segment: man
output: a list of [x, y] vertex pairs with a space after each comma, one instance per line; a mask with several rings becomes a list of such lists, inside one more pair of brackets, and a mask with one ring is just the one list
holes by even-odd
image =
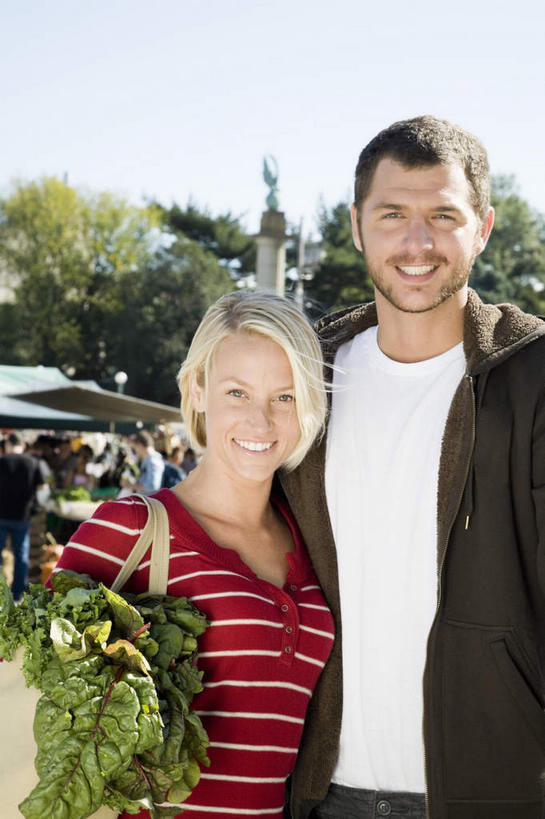
[[186, 478], [187, 474], [182, 467], [182, 463], [184, 456], [184, 448], [181, 446], [175, 446], [167, 457], [164, 462], [164, 470], [161, 484], [162, 488], [171, 488]]
[[324, 318], [318, 328], [335, 369], [327, 442], [317, 447], [300, 468], [282, 480], [308, 546], [322, 587], [336, 617], [338, 640], [309, 708], [305, 733], [292, 783], [292, 816], [340, 819], [400, 816], [418, 819], [537, 819], [545, 814], [541, 774], [545, 769], [544, 663], [545, 657], [545, 323], [511, 305], [485, 306], [466, 284], [475, 256], [483, 251], [493, 224], [486, 153], [477, 138], [446, 122], [429, 116], [394, 124], [372, 140], [358, 159], [352, 215], [354, 243], [365, 254], [377, 301]]
[[155, 450], [153, 438], [149, 432], [142, 430], [134, 435], [131, 440], [133, 448], [140, 463], [140, 472], [137, 483], [131, 487], [132, 491], [150, 494], [160, 489], [161, 487], [164, 469], [164, 462], [159, 452]]
[[14, 599], [19, 600], [28, 586], [30, 542], [29, 532], [31, 511], [36, 491], [44, 487], [45, 482], [38, 461], [25, 453], [22, 438], [16, 433], [10, 433], [5, 442], [5, 453], [0, 459], [0, 556], [9, 535], [14, 556], [14, 574], [11, 588]]

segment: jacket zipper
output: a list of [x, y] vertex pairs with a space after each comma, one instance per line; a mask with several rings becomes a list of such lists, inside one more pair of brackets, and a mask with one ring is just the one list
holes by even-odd
[[[431, 635], [436, 625], [442, 598], [442, 586], [443, 572], [450, 535], [459, 512], [467, 482], [474, 451], [476, 431], [476, 405], [473, 376], [467, 374], [463, 377], [468, 381], [471, 393], [472, 418], [471, 439], [471, 444], [466, 464], [465, 474], [455, 512], [451, 520], [446, 536], [443, 552], [438, 570], [437, 603], [435, 616], [430, 631]], [[433, 819], [430, 808], [429, 791], [429, 769], [425, 734], [423, 725], [424, 753], [424, 757], [426, 813], [429, 819]], [[465, 529], [467, 530], [469, 522], [466, 518]], [[428, 669], [428, 677], [430, 673]]]

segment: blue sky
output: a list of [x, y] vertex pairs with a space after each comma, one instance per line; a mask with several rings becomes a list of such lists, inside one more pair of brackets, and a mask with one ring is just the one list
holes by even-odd
[[536, 208], [545, 213], [544, 135], [545, 131], [545, 13], [543, 3], [418, 2], [334, 0], [161, 0], [155, 3], [132, 0], [57, 1], [1, 0], [0, 65], [2, 72], [2, 129], [0, 159], [0, 193], [7, 194], [12, 179], [67, 174], [70, 183], [88, 190], [113, 190], [137, 204], [145, 197], [184, 204], [190, 199], [216, 213], [228, 211], [241, 216], [248, 230], [256, 231], [267, 191], [261, 177], [262, 155], [272, 153], [280, 165], [280, 206], [292, 223], [304, 216], [310, 230], [320, 197], [329, 206], [349, 196], [357, 153], [378, 130], [400, 118], [428, 112], [453, 120], [477, 134], [487, 147], [493, 172], [516, 174], [521, 194]]

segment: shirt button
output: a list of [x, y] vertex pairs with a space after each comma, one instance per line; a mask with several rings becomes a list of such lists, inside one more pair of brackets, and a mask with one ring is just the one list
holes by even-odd
[[292, 652], [292, 647], [289, 645], [288, 645], [284, 647], [284, 652], [287, 654], [291, 654]]
[[287, 634], [291, 634], [293, 631], [293, 627], [289, 626], [286, 626], [285, 631]]
[[289, 611], [289, 606], [286, 604], [282, 604], [280, 608], [283, 613], [285, 613]]
[[291, 584], [290, 586], [290, 590], [294, 592], [295, 591], [297, 591], [297, 585]]
[[376, 809], [378, 816], [389, 816], [392, 810], [391, 805], [387, 800], [380, 800], [377, 804]]

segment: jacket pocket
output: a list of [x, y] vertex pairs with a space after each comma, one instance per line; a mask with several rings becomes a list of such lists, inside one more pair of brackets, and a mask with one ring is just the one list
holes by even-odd
[[440, 698], [441, 733], [438, 740], [443, 749], [442, 770], [446, 798], [451, 801], [531, 801], [542, 798], [540, 778], [545, 768], [545, 714], [541, 706], [540, 672], [537, 660], [532, 663], [531, 654], [524, 650], [511, 626], [485, 626], [451, 620], [442, 623], [439, 655], [441, 672], [440, 683], [435, 689], [435, 696]]
[[537, 693], [530, 682], [531, 678], [524, 657], [513, 633], [493, 640], [490, 645], [499, 674], [527, 726], [532, 732], [541, 747], [545, 747], [545, 713]]

